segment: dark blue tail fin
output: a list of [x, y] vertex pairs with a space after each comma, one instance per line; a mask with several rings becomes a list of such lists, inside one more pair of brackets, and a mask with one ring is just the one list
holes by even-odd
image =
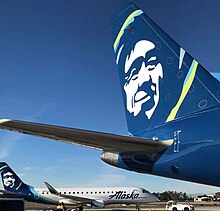
[[116, 57], [116, 63], [118, 67], [119, 74], [126, 114], [129, 132], [135, 136], [145, 131], [166, 123], [209, 108], [220, 103], [220, 83], [212, 76], [195, 60], [159, 27], [145, 14], [137, 6], [132, 3], [118, 15], [112, 24], [114, 44], [113, 45]]
[[25, 193], [28, 188], [27, 185], [23, 183], [23, 182], [16, 174], [8, 165], [8, 164], [4, 162], [0, 162], [0, 171], [4, 188], [6, 191], [18, 193]]

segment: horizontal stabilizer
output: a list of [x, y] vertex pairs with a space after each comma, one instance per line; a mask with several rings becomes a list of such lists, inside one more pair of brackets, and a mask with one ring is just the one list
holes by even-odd
[[20, 196], [20, 194], [10, 191], [2, 190], [0, 188], [0, 193], [4, 194], [4, 195], [16, 197], [16, 196]]
[[68, 143], [84, 146], [110, 152], [136, 152], [155, 153], [160, 152], [168, 148], [173, 142], [173, 140], [165, 140], [161, 141], [157, 140], [152, 140], [141, 138], [117, 135], [77, 129], [70, 128], [43, 124], [21, 121], [6, 119], [0, 119], [0, 128], [18, 132], [47, 138]]

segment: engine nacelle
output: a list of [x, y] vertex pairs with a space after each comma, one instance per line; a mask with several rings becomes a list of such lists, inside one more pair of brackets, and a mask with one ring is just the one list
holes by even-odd
[[121, 167], [119, 166], [118, 165], [119, 155], [118, 153], [104, 152], [103, 152], [100, 157], [102, 160], [108, 164], [118, 167]]
[[92, 207], [103, 208], [105, 207], [105, 202], [102, 200], [92, 200], [91, 205]]
[[160, 156], [160, 154], [157, 154], [152, 156], [152, 154], [138, 155], [136, 155], [121, 153], [103, 152], [100, 157], [105, 162], [113, 166], [128, 170], [143, 173], [150, 173], [155, 162]]
[[60, 198], [59, 203], [69, 204], [72, 204], [72, 200], [68, 199], [63, 199], [65, 198], [61, 199]]

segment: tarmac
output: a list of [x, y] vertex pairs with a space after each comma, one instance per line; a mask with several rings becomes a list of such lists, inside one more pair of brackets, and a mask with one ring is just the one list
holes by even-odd
[[[97, 209], [86, 207], [84, 207], [84, 211], [136, 211], [136, 207], [133, 205], [126, 206], [118, 205], [114, 205], [110, 206], [105, 206], [107, 207], [103, 209], [97, 208]], [[45, 205], [33, 203], [25, 202], [25, 211], [54, 211], [56, 210], [56, 206]], [[164, 202], [155, 202], [157, 203], [152, 203], [144, 205], [141, 205], [140, 208], [141, 211], [165, 211], [166, 209], [165, 210], [166, 203]], [[195, 207], [195, 211], [220, 211], [220, 205], [206, 204], [202, 205], [198, 204], [195, 204], [194, 207]], [[74, 207], [67, 206], [68, 208], [68, 210], [74, 209]]]

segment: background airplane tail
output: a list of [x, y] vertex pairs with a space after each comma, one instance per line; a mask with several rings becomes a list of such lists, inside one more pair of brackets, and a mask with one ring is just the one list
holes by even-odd
[[8, 164], [4, 162], [0, 162], [0, 171], [4, 188], [6, 191], [18, 193], [24, 193], [28, 188], [26, 184], [24, 183], [23, 182], [16, 174], [8, 165]]
[[116, 17], [112, 23], [112, 27], [114, 43], [113, 46], [116, 58], [116, 63], [118, 70], [123, 96], [128, 127], [129, 132], [133, 135], [137, 136], [146, 131], [168, 122], [176, 120], [191, 114], [203, 111], [204, 110], [220, 104], [220, 83], [181, 47], [171, 38], [141, 10], [135, 4], [131, 3]]

